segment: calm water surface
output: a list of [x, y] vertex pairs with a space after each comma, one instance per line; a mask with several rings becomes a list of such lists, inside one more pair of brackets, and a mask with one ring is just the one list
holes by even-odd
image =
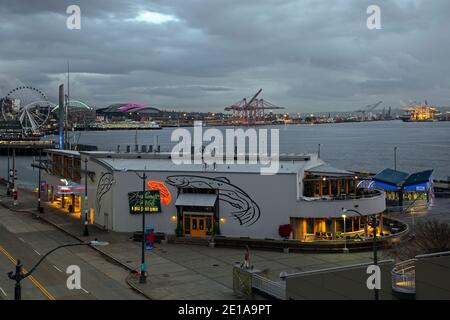
[[[410, 123], [399, 121], [352, 123], [312, 125], [294, 125], [267, 127], [280, 129], [280, 151], [284, 153], [294, 153], [317, 152], [318, 144], [321, 144], [321, 158], [330, 163], [334, 166], [350, 170], [357, 170], [377, 172], [387, 167], [393, 167], [393, 150], [397, 145], [397, 169], [408, 172], [430, 169], [435, 169], [434, 177], [445, 179], [450, 175], [450, 122]], [[71, 139], [80, 143], [97, 145], [100, 150], [116, 150], [117, 145], [121, 145], [121, 150], [125, 150], [125, 145], [134, 145], [136, 137], [136, 131], [94, 131], [90, 132], [76, 132], [71, 135]], [[164, 128], [160, 130], [137, 131], [137, 140], [139, 145], [143, 144], [152, 145], [157, 139], [163, 151], [170, 151], [175, 142], [171, 142], [170, 138], [173, 128]], [[31, 157], [18, 157], [17, 162], [19, 182], [23, 185], [33, 185], [37, 179], [37, 171], [30, 168]], [[0, 176], [4, 176], [7, 170], [6, 157], [0, 157]]]

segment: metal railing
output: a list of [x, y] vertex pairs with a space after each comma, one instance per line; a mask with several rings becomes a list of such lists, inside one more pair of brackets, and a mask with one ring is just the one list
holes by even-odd
[[286, 286], [284, 281], [277, 282], [257, 274], [252, 274], [252, 287], [277, 299], [286, 300]]
[[380, 196], [384, 193], [383, 192], [378, 190], [373, 190], [367, 191], [367, 190], [363, 192], [365, 193], [344, 194], [336, 195], [332, 195], [314, 196], [310, 197], [303, 195], [303, 199], [309, 201], [328, 201], [345, 200], [349, 200], [370, 199], [375, 198]]
[[395, 266], [391, 273], [392, 279], [392, 290], [397, 292], [411, 294], [415, 294], [415, 265], [416, 259], [411, 259], [400, 263]]

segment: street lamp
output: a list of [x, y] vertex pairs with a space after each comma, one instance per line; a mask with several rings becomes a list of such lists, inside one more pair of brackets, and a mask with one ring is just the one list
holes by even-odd
[[88, 160], [86, 157], [84, 160], [85, 181], [84, 192], [84, 229], [83, 236], [87, 237], [88, 235], [89, 237], [88, 222], [88, 196], [87, 183], [87, 179], [88, 175], [87, 174], [87, 164]]
[[145, 252], [145, 200], [146, 182], [147, 176], [144, 170], [143, 175], [139, 175], [136, 171], [132, 171], [141, 179], [142, 179], [142, 200], [141, 204], [142, 224], [142, 231], [141, 252], [141, 268], [140, 266], [141, 271], [139, 281], [142, 285], [146, 283], [147, 274], [146, 276]]
[[[377, 223], [376, 214], [374, 214], [371, 218], [371, 224], [370, 224], [374, 231], [373, 242], [373, 258], [374, 264], [376, 267], [378, 263], [377, 250]], [[353, 212], [364, 218], [366, 217], [358, 211], [353, 209], [350, 209], [342, 208], [342, 212], [345, 213], [349, 212]], [[375, 288], [374, 291], [374, 298], [375, 300], [379, 300], [379, 293], [377, 288]]]
[[348, 253], [349, 251], [347, 247], [347, 238], [345, 234], [346, 232], [346, 215], [344, 214], [342, 214], [342, 216], [344, 223], [344, 250], [343, 248], [344, 253]]
[[41, 186], [42, 182], [41, 177], [41, 172], [42, 158], [41, 160], [42, 153], [42, 149], [39, 149], [38, 168], [39, 171], [38, 176], [38, 205], [37, 209], [39, 213], [43, 213], [43, 208], [41, 205]]
[[15, 269], [15, 275], [12, 271], [8, 273], [8, 277], [15, 282], [14, 300], [21, 300], [21, 281], [26, 278], [33, 274], [36, 269], [43, 261], [46, 257], [55, 251], [65, 247], [69, 247], [85, 245], [92, 246], [105, 246], [109, 244], [108, 242], [98, 241], [96, 238], [96, 240], [88, 242], [77, 243], [73, 243], [61, 245], [53, 249], [48, 252], [38, 261], [34, 267], [30, 269], [27, 273], [23, 274], [21, 261], [18, 259]]

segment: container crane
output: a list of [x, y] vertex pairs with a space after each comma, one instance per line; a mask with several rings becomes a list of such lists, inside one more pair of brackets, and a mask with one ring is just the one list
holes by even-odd
[[262, 91], [260, 88], [250, 99], [244, 98], [230, 106], [225, 107], [225, 111], [232, 111], [232, 122], [238, 124], [253, 125], [264, 121], [264, 110], [284, 109], [284, 107], [280, 107], [273, 104], [263, 99], [259, 99], [257, 98]]

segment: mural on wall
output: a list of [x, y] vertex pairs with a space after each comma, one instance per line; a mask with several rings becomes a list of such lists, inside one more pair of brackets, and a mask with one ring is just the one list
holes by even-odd
[[175, 175], [166, 177], [166, 183], [178, 188], [193, 188], [214, 189], [218, 190], [218, 194], [219, 200], [228, 204], [235, 210], [231, 212], [232, 216], [239, 221], [240, 225], [245, 226], [250, 226], [256, 222], [257, 222], [260, 217], [260, 209], [257, 203], [242, 189], [230, 183], [229, 179], [222, 177], [213, 178], [191, 175]]
[[103, 173], [100, 178], [97, 185], [96, 201], [97, 209], [97, 213], [100, 214], [101, 210], [101, 201], [104, 195], [108, 193], [112, 186], [113, 182], [113, 177], [112, 173], [106, 172], [108, 173]]

